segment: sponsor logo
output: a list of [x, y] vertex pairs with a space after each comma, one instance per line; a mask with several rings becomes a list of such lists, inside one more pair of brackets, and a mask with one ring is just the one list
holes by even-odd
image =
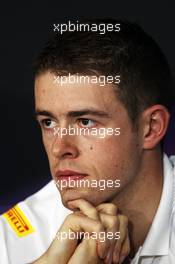
[[6, 220], [15, 233], [18, 237], [23, 237], [32, 233], [36, 231], [35, 230], [32, 226], [27, 218], [18, 205], [15, 206], [3, 214], [3, 216]]

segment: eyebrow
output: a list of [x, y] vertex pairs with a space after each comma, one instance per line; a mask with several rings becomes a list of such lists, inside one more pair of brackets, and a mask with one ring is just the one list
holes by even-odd
[[[110, 118], [109, 112], [108, 114], [107, 112], [100, 110], [91, 109], [87, 108], [89, 109], [84, 109], [72, 111], [67, 112], [66, 115], [68, 117], [79, 117], [85, 115], [91, 115], [99, 117], [108, 118]], [[36, 117], [39, 116], [46, 116], [56, 119], [56, 116], [52, 113], [50, 111], [40, 110], [36, 110], [35, 113]]]

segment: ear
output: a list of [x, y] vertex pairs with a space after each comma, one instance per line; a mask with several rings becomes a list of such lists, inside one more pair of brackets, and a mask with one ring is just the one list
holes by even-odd
[[169, 122], [170, 115], [167, 109], [167, 108], [162, 105], [153, 105], [145, 110], [142, 115], [143, 133], [143, 148], [146, 149], [152, 149], [156, 147], [165, 135], [166, 133]]

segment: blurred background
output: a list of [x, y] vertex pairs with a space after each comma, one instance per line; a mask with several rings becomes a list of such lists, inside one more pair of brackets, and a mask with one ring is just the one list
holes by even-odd
[[[24, 199], [38, 190], [51, 180], [47, 158], [42, 145], [40, 131], [34, 117], [33, 84], [32, 65], [34, 58], [41, 49], [51, 33], [53, 29], [53, 23], [58, 23], [73, 19], [78, 20], [83, 17], [105, 17], [122, 18], [139, 23], [143, 27], [145, 31], [152, 35], [164, 52], [170, 65], [175, 78], [175, 31], [174, 27], [175, 23], [175, 5], [173, 1], [131, 1], [109, 1], [101, 2], [89, 1], [85, 2], [74, 1], [70, 2], [58, 1], [39, 1], [34, 2], [30, 1], [20, 3], [16, 1], [13, 3], [1, 3], [0, 16], [0, 58], [1, 76], [0, 80], [1, 106], [1, 147], [0, 151], [1, 155], [0, 196], [0, 214], [16, 203]], [[173, 115], [165, 141], [164, 151], [169, 155], [175, 154], [175, 106], [174, 108]]]

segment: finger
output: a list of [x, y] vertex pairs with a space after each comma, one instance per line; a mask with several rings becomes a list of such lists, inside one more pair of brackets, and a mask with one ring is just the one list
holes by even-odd
[[92, 239], [84, 239], [82, 243], [79, 244], [74, 253], [70, 259], [68, 263], [69, 264], [74, 264], [87, 262], [85, 263], [99, 263], [99, 259], [97, 253], [97, 241], [96, 241]]
[[113, 253], [115, 249], [116, 242], [118, 238], [119, 234], [119, 223], [120, 225], [119, 219], [117, 216], [101, 213], [100, 214], [100, 219], [104, 226], [106, 230], [105, 236], [105, 240], [108, 247], [108, 253], [105, 259], [104, 263], [108, 263], [106, 264], [112, 263], [113, 255]]
[[[100, 218], [97, 209], [91, 204], [85, 200], [81, 199], [77, 199], [77, 200], [72, 201], [68, 203], [69, 208], [76, 209], [78, 208], [82, 213], [92, 219], [96, 220], [100, 220]], [[97, 234], [98, 245], [97, 247], [98, 253], [101, 258], [105, 258], [108, 252], [109, 246], [107, 242], [105, 243], [103, 242], [99, 239], [101, 232]], [[105, 230], [104, 231], [105, 233]]]
[[90, 233], [91, 235], [91, 233], [97, 231], [95, 232], [100, 232], [104, 231], [104, 228], [101, 222], [97, 220], [95, 220], [86, 216], [82, 214], [77, 213], [73, 213], [69, 215], [68, 215], [65, 220], [60, 229], [60, 231], [66, 231], [71, 230], [74, 232], [79, 232], [81, 231], [86, 232], [86, 231]]
[[101, 204], [96, 207], [97, 211], [102, 212], [107, 214], [116, 216], [118, 211], [118, 209], [116, 205], [111, 203], [104, 203], [102, 204]]
[[104, 264], [112, 264], [113, 258], [113, 253], [115, 248], [115, 244], [111, 245], [111, 246], [107, 255], [105, 259], [104, 260]]
[[[103, 203], [105, 204], [101, 204], [96, 207], [99, 212], [114, 216], [115, 218], [117, 215], [118, 209], [116, 205], [111, 203]], [[110, 220], [104, 218], [103, 221], [104, 221], [103, 224], [104, 224], [106, 229], [107, 229], [107, 234], [109, 234], [109, 231], [114, 236], [115, 232], [119, 230], [118, 229], [119, 224], [114, 222], [117, 221], [118, 223], [117, 219], [111, 220], [111, 218], [108, 219]], [[108, 253], [104, 261], [104, 263], [108, 263], [106, 264], [112, 263], [113, 255], [113, 254], [115, 247], [116, 242], [114, 238], [113, 239], [113, 240], [108, 242], [109, 248]], [[112, 220], [112, 224], [111, 222]]]
[[127, 232], [127, 235], [122, 245], [122, 247], [119, 259], [119, 263], [122, 263], [127, 256], [129, 255], [130, 251], [130, 244], [129, 235]]
[[116, 242], [116, 243], [113, 255], [113, 261], [114, 263], [118, 263], [120, 256], [120, 255], [122, 248], [123, 243], [125, 240], [125, 239], [128, 235], [128, 218], [123, 215], [118, 215], [119, 221], [119, 227], [120, 237]]
[[[67, 263], [70, 258], [74, 252], [76, 248], [78, 243], [78, 239], [81, 232], [84, 233], [89, 234], [89, 236], [94, 232], [98, 234], [100, 233], [98, 232], [104, 232], [104, 228], [101, 222], [100, 221], [96, 221], [85, 216], [80, 216], [73, 213], [67, 216], [56, 236], [56, 238], [51, 245], [49, 249], [50, 256], [51, 255], [56, 257], [60, 259], [60, 263]], [[104, 252], [102, 251], [101, 255]]]
[[95, 220], [99, 220], [99, 215], [97, 209], [91, 204], [85, 200], [81, 199], [77, 199], [77, 200], [72, 201], [68, 203], [69, 208], [73, 209], [77, 209], [77, 208], [81, 211], [82, 211], [84, 215], [88, 216], [90, 218]]

